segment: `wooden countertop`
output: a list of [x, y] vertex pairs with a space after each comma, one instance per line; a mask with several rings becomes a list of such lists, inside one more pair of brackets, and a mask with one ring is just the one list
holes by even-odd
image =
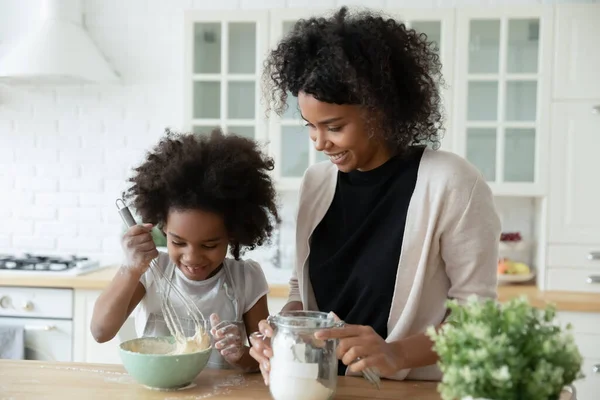
[[[559, 311], [592, 312], [600, 312], [600, 293], [559, 292], [555, 291], [541, 291], [533, 284], [514, 284], [512, 285], [502, 285], [498, 287], [499, 300], [503, 302], [515, 297], [525, 295], [534, 306], [541, 307], [549, 303], [554, 303]], [[50, 287], [95, 290], [103, 290], [113, 278], [118, 268], [112, 266], [85, 275], [70, 277], [53, 277], [45, 275], [33, 275], [29, 276], [5, 274], [0, 273], [0, 286]], [[289, 289], [287, 284], [271, 284], [269, 296], [277, 298], [287, 298]]]
[[[88, 400], [101, 399], [147, 399], [174, 400], [179, 399], [268, 400], [272, 399], [259, 374], [241, 374], [235, 371], [215, 370], [203, 370], [190, 387], [175, 391], [162, 391], [148, 389], [134, 381], [120, 365], [0, 360], [0, 392], [3, 399], [84, 399]], [[418, 399], [423, 400], [440, 400], [436, 382], [402, 381], [383, 380], [381, 390], [374, 389], [363, 377], [339, 377], [336, 394], [334, 400]], [[559, 400], [571, 400], [571, 394], [564, 390]]]
[[546, 304], [554, 304], [558, 311], [591, 312], [600, 312], [600, 293], [567, 292], [559, 291], [541, 291], [534, 285], [506, 285], [498, 287], [498, 297], [500, 302], [504, 302], [516, 297], [522, 296], [526, 296], [529, 302], [536, 307], [545, 307]]
[[107, 267], [84, 275], [76, 276], [51, 276], [41, 274], [37, 276], [34, 272], [30, 275], [7, 273], [0, 273], [0, 286], [14, 286], [37, 287], [68, 288], [76, 289], [99, 290], [103, 290], [111, 281], [118, 269], [117, 267]]
[[[84, 399], [88, 400], [101, 399], [157, 399], [166, 400], [184, 399], [188, 400], [203, 399], [253, 400], [270, 400], [271, 397], [259, 374], [242, 374], [232, 371], [206, 370], [200, 373], [193, 385], [187, 389], [175, 391], [164, 391], [150, 390], [135, 382], [120, 365], [111, 365], [76, 363], [52, 363], [48, 362], [0, 360], [0, 391], [3, 399]], [[368, 382], [361, 377], [339, 377], [335, 400], [385, 399], [394, 400], [401, 398], [427, 400], [441, 400], [436, 388], [438, 383], [430, 382], [406, 382], [384, 381], [381, 390], [373, 389]]]

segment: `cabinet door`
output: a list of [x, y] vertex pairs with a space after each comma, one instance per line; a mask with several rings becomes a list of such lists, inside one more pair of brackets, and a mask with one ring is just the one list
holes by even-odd
[[559, 311], [556, 316], [557, 322], [563, 326], [569, 323], [572, 325], [575, 342], [583, 358], [582, 368], [581, 371], [585, 376], [584, 378], [574, 382], [577, 392], [577, 399], [583, 400], [592, 399], [597, 399], [600, 388], [600, 346], [597, 345], [600, 341], [600, 313], [569, 312]]
[[93, 290], [75, 290], [75, 308], [73, 325], [74, 335], [74, 341], [73, 346], [75, 362], [103, 363], [112, 364], [120, 364], [121, 361], [118, 348], [121, 343], [136, 337], [133, 315], [127, 319], [122, 328], [112, 340], [104, 343], [97, 343], [91, 334], [90, 328], [91, 320], [95, 303], [101, 292]]
[[600, 4], [571, 4], [569, 5], [557, 5], [556, 10], [556, 18], [554, 63], [555, 67], [554, 80], [554, 99], [595, 99], [600, 98]]
[[262, 55], [266, 52], [268, 36], [268, 11], [190, 11], [185, 13], [184, 88], [185, 129], [204, 135], [216, 127], [220, 127], [226, 132], [240, 135], [259, 140], [267, 139], [266, 122], [260, 106], [260, 78], [262, 63]]
[[480, 170], [496, 195], [545, 195], [546, 183], [542, 168], [546, 165], [548, 120], [550, 100], [550, 55], [553, 21], [551, 7], [527, 7], [529, 8], [469, 9], [457, 10], [457, 22], [455, 87], [456, 95], [455, 121], [457, 150]]
[[552, 127], [550, 145], [550, 194], [548, 200], [549, 230], [549, 243], [600, 244], [600, 159], [598, 152], [600, 145], [600, 99], [596, 101], [566, 102], [554, 103], [552, 111]]

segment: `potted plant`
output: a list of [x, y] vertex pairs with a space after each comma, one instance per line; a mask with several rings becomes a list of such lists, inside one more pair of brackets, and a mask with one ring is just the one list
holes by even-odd
[[571, 334], [569, 325], [563, 328], [553, 322], [556, 313], [554, 306], [548, 306], [544, 309], [536, 309], [524, 298], [517, 298], [500, 305], [494, 300], [480, 300], [473, 296], [464, 305], [449, 299], [447, 306], [451, 312], [448, 321], [438, 330], [430, 328], [427, 333], [434, 343], [434, 349], [440, 357], [438, 363], [444, 376], [438, 388], [443, 400], [469, 399], [467, 398], [498, 400], [557, 400], [563, 388], [582, 376], [581, 371], [582, 358]]

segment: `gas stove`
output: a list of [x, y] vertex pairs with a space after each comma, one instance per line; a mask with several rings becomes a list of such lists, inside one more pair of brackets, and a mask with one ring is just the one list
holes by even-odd
[[50, 256], [26, 253], [21, 255], [0, 255], [0, 274], [8, 273], [13, 274], [26, 274], [65, 275], [75, 276], [85, 274], [97, 270], [101, 268], [99, 262], [90, 260], [86, 257], [70, 256], [58, 256], [52, 255]]

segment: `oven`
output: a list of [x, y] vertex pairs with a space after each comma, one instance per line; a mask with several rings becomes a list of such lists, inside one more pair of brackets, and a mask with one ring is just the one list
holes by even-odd
[[25, 339], [25, 358], [29, 360], [72, 361], [73, 357], [73, 289], [36, 288], [26, 287], [2, 287], [0, 278], [0, 325], [17, 325], [23, 327]]

